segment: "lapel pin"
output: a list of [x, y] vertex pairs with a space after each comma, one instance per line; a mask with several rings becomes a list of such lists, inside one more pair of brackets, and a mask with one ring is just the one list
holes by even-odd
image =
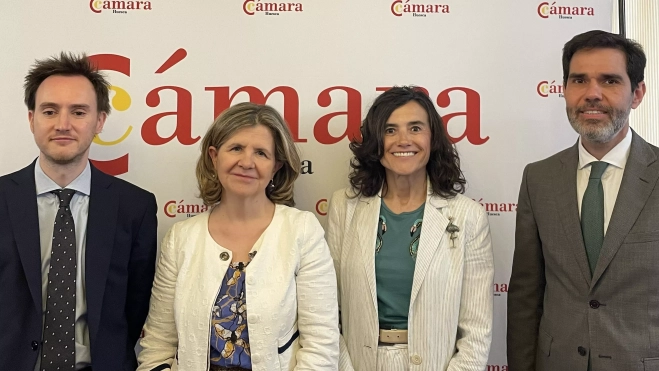
[[457, 234], [460, 230], [458, 226], [453, 223], [454, 219], [455, 218], [451, 216], [447, 219], [449, 219], [449, 223], [447, 226], [446, 231], [450, 234], [451, 246], [451, 247], [455, 247], [455, 239], [457, 239]]

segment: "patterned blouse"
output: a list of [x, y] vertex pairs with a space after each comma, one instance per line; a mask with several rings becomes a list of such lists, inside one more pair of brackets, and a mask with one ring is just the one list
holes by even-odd
[[[252, 369], [247, 322], [247, 312], [245, 292], [245, 269], [249, 263], [234, 262], [229, 265], [213, 308], [211, 322], [212, 329], [210, 339], [210, 364], [226, 367], [238, 367]], [[257, 252], [253, 250], [249, 255], [251, 261]]]

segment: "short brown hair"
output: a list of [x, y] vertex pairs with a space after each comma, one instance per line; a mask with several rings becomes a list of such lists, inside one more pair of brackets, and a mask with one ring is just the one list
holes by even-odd
[[563, 86], [567, 85], [567, 82], [570, 71], [569, 70], [571, 60], [575, 53], [581, 50], [587, 50], [608, 48], [620, 50], [625, 54], [626, 60], [626, 71], [630, 80], [632, 93], [637, 88], [640, 82], [644, 80], [644, 70], [646, 66], [646, 57], [641, 45], [633, 40], [624, 37], [620, 35], [600, 30], [593, 30], [576, 35], [564, 45], [562, 58], [563, 72]]
[[209, 128], [201, 143], [201, 153], [197, 163], [196, 170], [199, 192], [199, 196], [208, 207], [221, 201], [223, 188], [218, 179], [208, 151], [211, 146], [218, 149], [239, 130], [260, 125], [267, 127], [272, 132], [275, 150], [275, 161], [281, 163], [282, 167], [276, 172], [273, 178], [274, 190], [265, 193], [273, 203], [291, 206], [295, 204], [293, 194], [294, 183], [300, 172], [300, 159], [288, 126], [280, 114], [273, 107], [246, 102], [234, 105], [220, 114]]
[[88, 79], [92, 85], [96, 94], [97, 108], [98, 112], [104, 112], [110, 115], [111, 108], [109, 100], [109, 92], [110, 84], [92, 63], [84, 52], [78, 55], [68, 52], [61, 52], [59, 56], [53, 56], [49, 58], [35, 61], [25, 78], [24, 87], [24, 101], [29, 111], [33, 111], [35, 108], [36, 92], [43, 81], [47, 78], [54, 75], [73, 76], [82, 76]]

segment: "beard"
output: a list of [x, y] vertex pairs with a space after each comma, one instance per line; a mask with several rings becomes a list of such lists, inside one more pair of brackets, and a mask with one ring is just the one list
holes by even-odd
[[[631, 110], [631, 106], [627, 109], [617, 109], [609, 106], [605, 106], [600, 104], [594, 105], [587, 105], [566, 109], [569, 122], [575, 131], [582, 137], [591, 142], [598, 143], [607, 143], [616, 135], [620, 132], [627, 122]], [[577, 112], [586, 110], [599, 110], [608, 112], [609, 120], [587, 119], [580, 119]]]

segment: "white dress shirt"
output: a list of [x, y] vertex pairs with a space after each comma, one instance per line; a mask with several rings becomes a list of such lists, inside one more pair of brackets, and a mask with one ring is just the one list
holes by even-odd
[[[85, 255], [86, 233], [91, 183], [91, 169], [88, 161], [87, 166], [78, 177], [65, 187], [76, 191], [70, 203], [70, 207], [75, 224], [77, 269], [76, 278], [76, 294], [75, 351], [76, 369], [80, 369], [90, 365], [91, 361], [89, 334], [87, 323], [87, 314], [84, 270], [85, 266]], [[45, 315], [49, 268], [50, 264], [54, 223], [59, 206], [59, 197], [49, 192], [61, 188], [43, 172], [38, 159], [35, 168], [35, 178], [41, 251], [42, 303], [42, 315]], [[35, 369], [39, 369], [41, 357], [40, 353]]]
[[[603, 174], [601, 179], [604, 193], [604, 232], [606, 234], [623, 176], [625, 166], [630, 152], [632, 137], [632, 131], [629, 129], [624, 139], [612, 149], [600, 160], [609, 164]], [[591, 170], [590, 164], [598, 160], [583, 147], [581, 140], [579, 140], [579, 161], [577, 173], [577, 194], [579, 213], [581, 218], [581, 208], [583, 196], [587, 187]]]

